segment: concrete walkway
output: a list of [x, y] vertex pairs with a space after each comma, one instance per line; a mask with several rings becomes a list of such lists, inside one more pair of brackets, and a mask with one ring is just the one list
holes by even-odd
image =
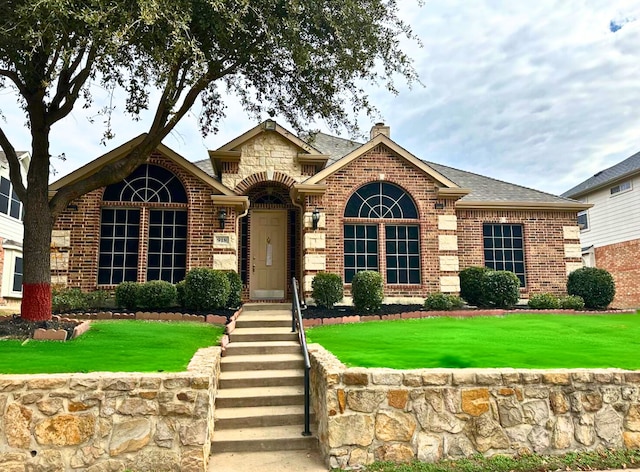
[[238, 472], [242, 471], [263, 472], [325, 472], [329, 470], [321, 459], [317, 451], [293, 450], [289, 451], [247, 452], [220, 453], [211, 455], [208, 472]]

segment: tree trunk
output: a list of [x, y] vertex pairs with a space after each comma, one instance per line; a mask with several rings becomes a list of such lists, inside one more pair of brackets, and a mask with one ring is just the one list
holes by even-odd
[[24, 260], [23, 287], [23, 294], [21, 310], [21, 317], [28, 321], [45, 321], [51, 319], [51, 286], [50, 253], [51, 233], [53, 225], [53, 220], [49, 206], [48, 191], [49, 161], [49, 153], [48, 130], [44, 126], [39, 129], [32, 129], [32, 157], [27, 180], [27, 197], [24, 203], [25, 212], [24, 217], [24, 239], [23, 256]]

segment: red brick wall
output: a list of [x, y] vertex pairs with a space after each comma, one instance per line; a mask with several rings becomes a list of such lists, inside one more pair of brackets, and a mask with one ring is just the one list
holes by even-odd
[[605, 269], [611, 273], [614, 279], [616, 286], [616, 295], [611, 306], [622, 308], [632, 308], [640, 307], [640, 266], [637, 261], [640, 256], [640, 240], [633, 240], [616, 244], [595, 248], [595, 259], [597, 267]]
[[[456, 254], [452, 252], [438, 250], [438, 234], [444, 234], [448, 232], [438, 231], [438, 215], [454, 214], [453, 202], [449, 201], [442, 210], [435, 210], [435, 201], [444, 201], [437, 199], [434, 181], [425, 176], [423, 172], [411, 165], [407, 161], [380, 145], [352, 162], [325, 180], [329, 189], [321, 199], [307, 199], [307, 211], [312, 211], [316, 204], [326, 213], [327, 229], [326, 245], [327, 263], [327, 271], [344, 276], [343, 257], [343, 226], [346, 220], [343, 216], [346, 202], [359, 187], [367, 183], [380, 180], [380, 174], [384, 174], [383, 180], [393, 183], [401, 187], [411, 195], [418, 208], [419, 220], [385, 220], [405, 224], [419, 224], [420, 230], [421, 265], [421, 285], [385, 285], [385, 296], [424, 296], [429, 293], [439, 291], [440, 285], [439, 255]], [[379, 271], [384, 274], [386, 269], [384, 257], [379, 258]], [[351, 218], [347, 220], [354, 223], [363, 222], [371, 223], [372, 220], [360, 220]], [[457, 275], [454, 273], [443, 273], [443, 275]]]
[[457, 214], [458, 218], [458, 237], [460, 264], [460, 269], [476, 265], [484, 265], [482, 230], [483, 223], [496, 223], [521, 224], [523, 228], [525, 255], [526, 286], [522, 291], [523, 295], [547, 292], [558, 294], [566, 293], [566, 269], [565, 262], [580, 262], [580, 258], [568, 259], [564, 257], [564, 243], [577, 244], [579, 240], [563, 240], [563, 226], [576, 226], [576, 212], [558, 211], [508, 211], [486, 210], [459, 210]]
[[[68, 270], [57, 270], [52, 266], [52, 275], [68, 275], [68, 286], [91, 290], [96, 290], [100, 231], [100, 219], [103, 188], [89, 193], [76, 200], [74, 204], [78, 206], [78, 210], [66, 210], [56, 221], [54, 230], [71, 230], [71, 252]], [[156, 153], [148, 162], [167, 168], [178, 176], [185, 188], [188, 198], [188, 204], [172, 204], [164, 208], [188, 207], [188, 237], [187, 270], [196, 267], [212, 267], [215, 254], [229, 252], [229, 249], [213, 249], [214, 232], [221, 232], [217, 218], [219, 208], [213, 205], [211, 195], [217, 192], [170, 160]], [[235, 233], [236, 216], [233, 208], [229, 207], [224, 232]], [[145, 252], [146, 242], [140, 245], [141, 254]], [[144, 279], [144, 269], [139, 276], [139, 280]], [[126, 204], [128, 208], [136, 204]], [[145, 267], [144, 262], [141, 267]]]

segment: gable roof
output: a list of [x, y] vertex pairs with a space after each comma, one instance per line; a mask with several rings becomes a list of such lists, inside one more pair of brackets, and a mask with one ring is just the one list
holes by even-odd
[[600, 188], [615, 181], [631, 175], [640, 172], [640, 152], [639, 152], [613, 166], [598, 172], [593, 176], [567, 191], [561, 194], [566, 197], [575, 198]]
[[305, 181], [305, 184], [317, 184], [344, 167], [360, 156], [381, 144], [385, 146], [435, 180], [440, 186], [459, 190], [460, 194], [468, 193], [468, 190], [460, 188], [457, 184], [435, 170], [396, 143], [388, 137], [382, 134], [378, 134], [368, 142], [355, 149], [345, 156], [329, 165], [322, 170]]
[[[90, 162], [84, 166], [54, 182], [49, 185], [49, 192], [55, 192], [64, 186], [77, 181], [93, 173], [108, 164], [122, 158], [127, 154], [145, 138], [146, 134], [142, 134], [107, 153]], [[224, 195], [236, 195], [233, 191], [204, 171], [199, 167], [178, 154], [164, 144], [159, 144], [155, 150], [204, 182]]]
[[[471, 190], [457, 202], [457, 207], [487, 207], [498, 208], [502, 206], [512, 207], [517, 204], [521, 208], [550, 207], [563, 207], [579, 209], [585, 209], [583, 204], [570, 199], [473, 173], [429, 161], [422, 161], [429, 167], [460, 187]], [[360, 148], [363, 144], [358, 142], [321, 133], [317, 133], [309, 138], [319, 150], [331, 156], [329, 166], [343, 157]], [[340, 151], [345, 153], [340, 157]]]

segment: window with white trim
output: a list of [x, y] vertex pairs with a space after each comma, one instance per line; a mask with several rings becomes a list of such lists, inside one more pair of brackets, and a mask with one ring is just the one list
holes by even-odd
[[[187, 242], [187, 194], [180, 180], [170, 171], [157, 165], [145, 164], [136, 169], [133, 173], [122, 181], [108, 186], [104, 192], [101, 224], [98, 281], [98, 285], [115, 285], [125, 281], [152, 280], [164, 280], [175, 284], [185, 278], [186, 270]], [[146, 257], [143, 262], [140, 247], [146, 241]]]
[[632, 185], [631, 181], [625, 181], [615, 186], [610, 188], [610, 195], [613, 196], [624, 192], [629, 191], [632, 189]]
[[580, 229], [581, 230], [587, 230], [589, 229], [589, 225], [588, 212], [586, 211], [582, 211], [577, 214], [577, 222]]
[[14, 270], [12, 288], [12, 292], [22, 292], [23, 274], [23, 257], [16, 257], [14, 261]]
[[22, 221], [23, 217], [23, 208], [22, 203], [19, 199], [13, 188], [13, 186], [10, 180], [4, 177], [0, 177], [0, 212], [18, 220]]
[[402, 220], [418, 220], [417, 206], [409, 194], [400, 187], [390, 182], [372, 182], [361, 187], [352, 195], [345, 206], [344, 241], [344, 274], [346, 283], [350, 283], [357, 272], [365, 270], [380, 271], [380, 260], [384, 260], [386, 267], [384, 276], [386, 284], [420, 284], [420, 259], [419, 240], [420, 228], [418, 224], [407, 222]]

